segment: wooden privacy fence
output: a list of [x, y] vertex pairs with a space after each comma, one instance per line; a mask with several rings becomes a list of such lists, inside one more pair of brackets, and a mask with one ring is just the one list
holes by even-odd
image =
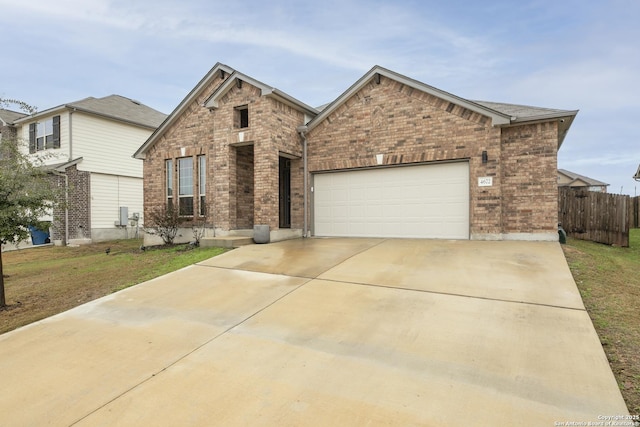
[[640, 228], [640, 196], [639, 196], [631, 198], [631, 199], [632, 210], [630, 228]]
[[579, 239], [593, 241], [606, 244], [629, 247], [629, 229], [633, 222], [634, 213], [632, 200], [629, 196], [595, 192], [574, 189], [562, 186], [559, 190], [559, 222], [569, 236]]

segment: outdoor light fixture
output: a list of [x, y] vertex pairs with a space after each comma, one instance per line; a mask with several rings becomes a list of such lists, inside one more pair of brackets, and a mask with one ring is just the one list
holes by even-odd
[[488, 156], [487, 151], [482, 151], [482, 163], [485, 164], [488, 162]]
[[637, 171], [635, 175], [633, 176], [634, 180], [639, 181], [640, 183], [640, 166], [639, 166]]

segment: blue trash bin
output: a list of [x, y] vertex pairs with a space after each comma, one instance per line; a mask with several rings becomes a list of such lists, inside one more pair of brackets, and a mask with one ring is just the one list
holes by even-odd
[[29, 229], [31, 236], [32, 244], [35, 245], [40, 245], [45, 244], [50, 242], [50, 235], [48, 231], [42, 231], [35, 227], [31, 226], [30, 225]]

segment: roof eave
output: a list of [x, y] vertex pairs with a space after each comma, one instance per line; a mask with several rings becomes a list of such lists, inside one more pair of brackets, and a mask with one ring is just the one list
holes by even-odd
[[78, 157], [78, 158], [61, 163], [53, 165], [44, 165], [40, 168], [45, 171], [50, 172], [55, 172], [64, 173], [68, 167], [75, 165], [79, 163], [83, 160], [83, 157]]
[[61, 112], [69, 108], [66, 104], [63, 104], [37, 113], [23, 117], [15, 121], [14, 124], [20, 124], [31, 121], [40, 117], [49, 115]]
[[65, 106], [67, 109], [93, 115], [104, 118], [144, 128], [154, 130], [157, 126], [152, 125], [135, 121], [125, 119], [104, 113], [98, 112], [97, 111], [81, 107], [71, 104], [66, 104]]
[[520, 124], [525, 123], [538, 122], [551, 121], [557, 119], [561, 119], [559, 120], [570, 118], [572, 121], [579, 111], [580, 110], [573, 110], [569, 111], [560, 111], [547, 114], [543, 114], [535, 116], [523, 117], [516, 117], [510, 122], [513, 124]]
[[319, 112], [318, 110], [300, 101], [281, 91], [277, 89], [273, 89], [270, 93], [263, 94], [266, 96], [269, 96], [293, 108], [301, 111], [304, 113], [311, 115], [315, 117]]
[[566, 111], [560, 111], [541, 115], [522, 118], [516, 118], [512, 122], [513, 125], [531, 124], [553, 121], [557, 120], [559, 125], [558, 130], [558, 148], [559, 150], [579, 110], [568, 110]]

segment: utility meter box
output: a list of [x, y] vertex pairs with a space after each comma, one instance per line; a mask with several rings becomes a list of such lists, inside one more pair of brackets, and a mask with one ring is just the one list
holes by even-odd
[[122, 207], [122, 205], [119, 209], [119, 225], [122, 226], [127, 226], [128, 222], [128, 207]]

